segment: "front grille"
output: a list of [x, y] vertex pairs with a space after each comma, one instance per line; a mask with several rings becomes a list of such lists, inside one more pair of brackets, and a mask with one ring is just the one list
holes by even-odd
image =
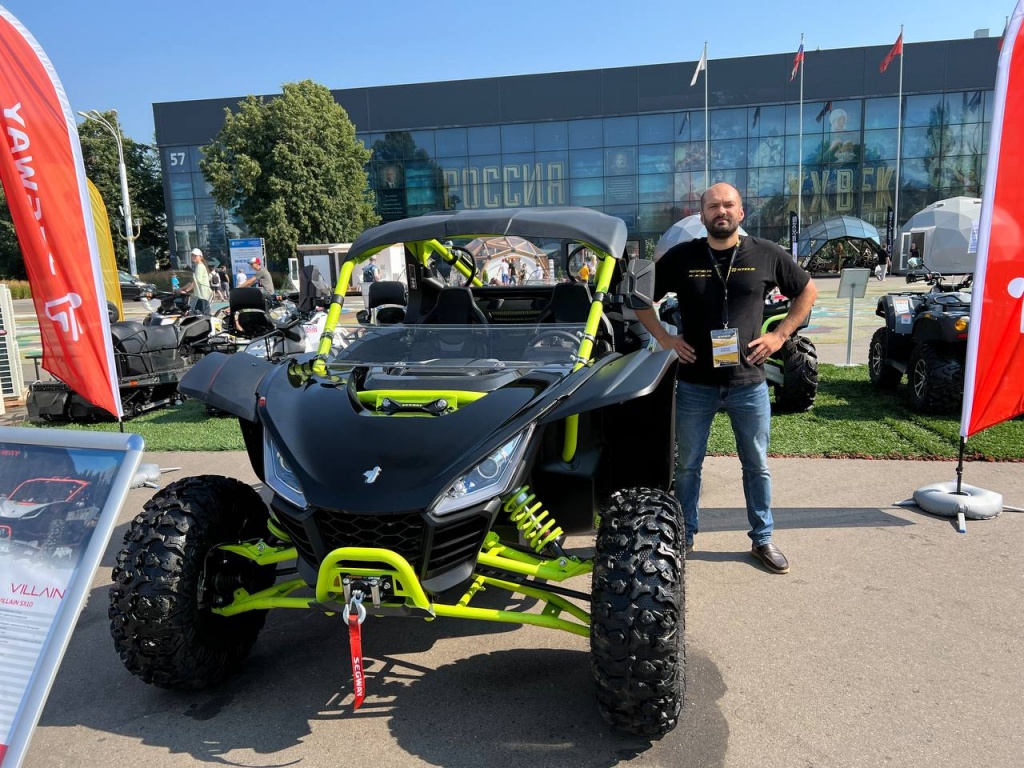
[[301, 558], [315, 567], [329, 551], [345, 547], [365, 547], [386, 549], [402, 555], [422, 578], [430, 578], [475, 558], [489, 529], [493, 514], [477, 510], [454, 520], [436, 521], [417, 513], [394, 515], [354, 514], [322, 508], [307, 511], [299, 520], [277, 505], [274, 511], [281, 528], [289, 535]]
[[320, 509], [312, 517], [319, 529], [326, 551], [344, 547], [373, 547], [391, 550], [402, 556], [414, 565], [419, 562], [423, 548], [424, 524], [422, 516], [416, 513], [400, 515], [356, 515], [330, 510]]

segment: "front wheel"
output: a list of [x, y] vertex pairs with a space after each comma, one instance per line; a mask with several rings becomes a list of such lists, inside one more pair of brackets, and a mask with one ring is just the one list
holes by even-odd
[[228, 617], [214, 614], [212, 608], [229, 603], [239, 587], [251, 593], [273, 586], [276, 571], [240, 556], [214, 549], [219, 545], [267, 537], [268, 510], [254, 489], [234, 479], [213, 476], [185, 478], [159, 491], [130, 525], [114, 567], [108, 614], [115, 647], [127, 669], [145, 682], [169, 689], [198, 689], [217, 683], [241, 667], [265, 622], [266, 611], [251, 611]]
[[887, 363], [888, 353], [888, 330], [884, 327], [876, 330], [870, 342], [868, 359], [869, 377], [872, 384], [879, 389], [892, 390], [896, 388], [902, 379], [902, 373], [897, 369]]
[[640, 735], [663, 735], [676, 727], [685, 691], [685, 593], [684, 526], [679, 502], [671, 495], [659, 490], [636, 488], [614, 493], [601, 515], [601, 522], [597, 537], [592, 594], [591, 654], [599, 707], [604, 720], [616, 729]]

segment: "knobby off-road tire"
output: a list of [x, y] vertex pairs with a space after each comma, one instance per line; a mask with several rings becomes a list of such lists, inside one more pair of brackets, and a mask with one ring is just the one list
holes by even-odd
[[910, 406], [916, 411], [928, 414], [941, 414], [957, 412], [961, 407], [963, 392], [964, 375], [962, 363], [957, 359], [944, 354], [932, 344], [922, 343], [915, 345], [908, 364], [908, 393]]
[[274, 567], [262, 567], [240, 556], [211, 550], [217, 545], [267, 537], [268, 510], [254, 489], [237, 480], [215, 476], [199, 476], [175, 482], [156, 494], [130, 525], [114, 567], [108, 614], [115, 647], [127, 669], [145, 682], [167, 689], [198, 689], [217, 683], [240, 668], [264, 624], [267, 611], [252, 611], [225, 618], [211, 612], [217, 598], [228, 603], [238, 586], [251, 593], [270, 587], [275, 581]]
[[902, 372], [885, 362], [889, 355], [888, 346], [888, 331], [884, 327], [876, 330], [870, 341], [868, 363], [870, 381], [876, 388], [886, 390], [894, 390], [899, 384], [902, 378]]
[[675, 497], [658, 490], [639, 488], [615, 492], [603, 512], [597, 538], [592, 594], [591, 653], [599, 707], [604, 720], [615, 728], [630, 733], [654, 736], [670, 732], [677, 724], [685, 689], [685, 594], [684, 527], [681, 509]]
[[783, 384], [774, 386], [776, 412], [793, 413], [808, 411], [815, 402], [818, 383], [818, 363], [816, 349], [812, 341], [802, 336], [794, 336], [787, 339], [777, 354], [782, 359], [783, 375]]

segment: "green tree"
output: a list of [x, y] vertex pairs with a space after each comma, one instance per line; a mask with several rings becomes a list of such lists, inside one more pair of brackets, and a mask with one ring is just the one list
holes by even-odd
[[301, 243], [345, 242], [379, 221], [364, 167], [371, 153], [355, 138], [355, 128], [344, 109], [336, 103], [327, 88], [308, 80], [282, 85], [282, 95], [268, 101], [252, 96], [240, 102], [236, 113], [226, 109], [225, 122], [212, 144], [205, 148], [200, 167], [212, 187], [215, 201], [223, 207], [237, 212], [254, 236], [264, 237], [272, 264], [283, 265]]
[[[139, 221], [141, 227], [140, 236], [135, 240], [137, 250], [151, 248], [159, 259], [166, 259], [168, 252], [165, 206], [159, 159], [152, 146], [140, 143], [123, 136], [123, 148], [133, 218]], [[115, 137], [101, 125], [91, 120], [87, 120], [77, 125], [86, 174], [100, 193], [106, 207], [118, 264], [126, 268], [128, 264], [127, 243], [124, 237], [124, 220], [121, 211], [122, 199], [117, 148]], [[106, 112], [101, 115], [112, 123], [116, 123], [116, 113]]]

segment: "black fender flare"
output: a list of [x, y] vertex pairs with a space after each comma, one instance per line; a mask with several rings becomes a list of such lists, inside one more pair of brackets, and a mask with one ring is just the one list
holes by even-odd
[[674, 378], [678, 359], [674, 351], [668, 350], [650, 351], [643, 349], [624, 356], [611, 359], [593, 370], [587, 380], [574, 390], [571, 395], [553, 408], [543, 417], [542, 423], [548, 423], [573, 415], [638, 398], [652, 393], [667, 374]]

